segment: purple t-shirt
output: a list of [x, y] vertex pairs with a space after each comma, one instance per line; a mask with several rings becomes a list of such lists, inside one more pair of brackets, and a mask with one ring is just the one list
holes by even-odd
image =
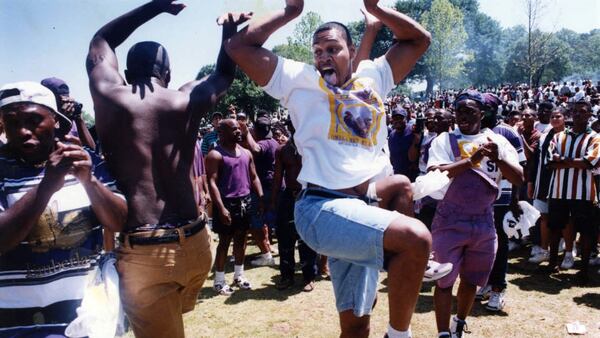
[[275, 165], [275, 157], [279, 144], [276, 140], [271, 138], [258, 141], [257, 143], [261, 149], [259, 154], [255, 156], [255, 163], [257, 174], [260, 180], [263, 187], [270, 187], [273, 181]]
[[237, 198], [246, 196], [250, 194], [250, 154], [244, 149], [240, 147], [241, 153], [237, 158], [235, 154], [231, 154], [224, 149], [219, 145], [214, 150], [219, 152], [223, 158], [223, 162], [219, 169], [218, 176], [219, 176], [217, 184], [222, 198]]

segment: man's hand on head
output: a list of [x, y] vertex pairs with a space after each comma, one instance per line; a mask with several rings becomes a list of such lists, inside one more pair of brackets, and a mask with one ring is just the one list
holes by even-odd
[[361, 8], [360, 10], [364, 17], [365, 25], [366, 29], [372, 29], [376, 31], [380, 30], [382, 28], [383, 24], [380, 20], [371, 14], [367, 11]]
[[154, 0], [151, 2], [158, 6], [159, 9], [163, 12], [175, 15], [179, 14], [186, 6], [186, 5], [175, 0]]
[[286, 0], [286, 9], [288, 9], [292, 11], [294, 13], [299, 15], [303, 10], [304, 2], [304, 0]]
[[380, 0], [364, 0], [364, 5], [367, 11], [371, 12], [372, 10], [377, 8], [379, 1]]

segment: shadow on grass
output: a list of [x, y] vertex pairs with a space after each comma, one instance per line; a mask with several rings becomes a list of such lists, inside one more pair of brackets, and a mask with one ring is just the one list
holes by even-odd
[[[210, 299], [216, 297], [228, 297], [224, 302], [226, 304], [237, 304], [249, 300], [281, 301], [282, 302], [287, 300], [291, 296], [301, 293], [304, 285], [301, 280], [303, 278], [295, 278], [295, 285], [285, 290], [280, 290], [276, 289], [275, 284], [279, 280], [279, 276], [270, 277], [274, 284], [261, 284], [259, 289], [255, 287], [250, 290], [240, 290], [234, 287], [235, 292], [229, 296], [221, 296], [211, 287], [205, 287], [201, 289], [200, 297], [198, 299], [199, 303], [206, 299]], [[301, 276], [298, 273], [295, 277]]]
[[578, 297], [574, 297], [573, 300], [576, 303], [580, 305], [584, 305], [595, 309], [600, 309], [600, 294], [594, 293], [587, 293], [583, 295]]

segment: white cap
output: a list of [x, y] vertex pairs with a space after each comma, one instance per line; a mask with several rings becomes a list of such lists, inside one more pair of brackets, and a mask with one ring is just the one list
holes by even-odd
[[15, 103], [34, 103], [39, 104], [51, 109], [57, 116], [60, 126], [60, 131], [64, 133], [68, 132], [72, 126], [70, 119], [58, 111], [55, 96], [48, 88], [36, 82], [28, 81], [23, 81], [4, 85], [0, 90], [0, 109], [5, 106]]

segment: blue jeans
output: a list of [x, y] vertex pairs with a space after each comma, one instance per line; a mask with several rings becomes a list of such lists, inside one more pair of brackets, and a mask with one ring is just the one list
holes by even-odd
[[329, 265], [336, 301], [337, 311], [341, 312], [352, 309], [355, 316], [360, 317], [371, 313], [376, 294], [379, 271], [383, 266], [384, 257], [383, 244], [383, 234], [391, 222], [400, 216], [397, 212], [385, 210], [369, 205], [364, 201], [352, 196], [329, 190], [322, 190], [333, 196], [327, 197], [311, 195], [312, 189], [307, 189], [301, 193], [295, 207], [296, 228], [301, 238], [315, 251], [329, 257]]

